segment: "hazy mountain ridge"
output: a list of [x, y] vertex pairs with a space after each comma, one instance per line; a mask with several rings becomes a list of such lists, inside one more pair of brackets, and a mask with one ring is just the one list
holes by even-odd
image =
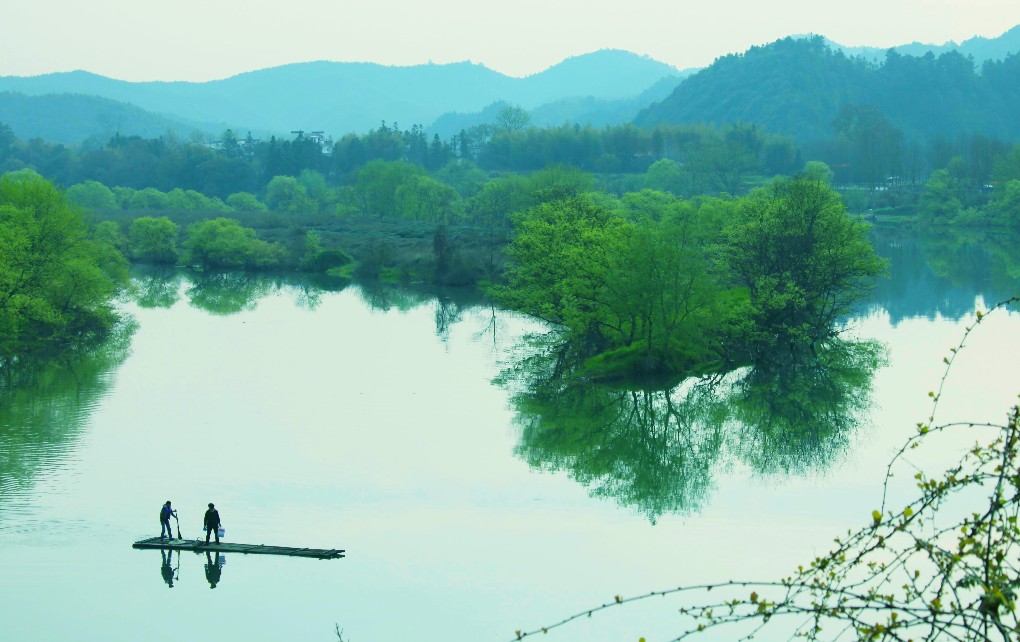
[[977, 36], [968, 39], [959, 44], [950, 41], [940, 45], [916, 42], [887, 48], [864, 46], [846, 46], [826, 39], [826, 43], [831, 47], [842, 51], [849, 56], [858, 56], [879, 64], [885, 60], [887, 52], [891, 49], [902, 55], [923, 56], [930, 51], [935, 56], [954, 51], [972, 57], [978, 66], [987, 60], [1000, 60], [1011, 54], [1020, 53], [1020, 24], [993, 38]]
[[181, 134], [188, 134], [195, 131], [210, 131], [223, 126], [207, 123], [193, 123], [171, 116], [153, 113], [123, 102], [101, 97], [76, 94], [49, 94], [41, 96], [32, 96], [11, 92], [0, 92], [0, 122], [10, 126], [16, 137], [25, 140], [40, 138], [54, 143], [71, 144], [98, 138], [102, 142], [121, 132], [148, 138], [157, 138], [171, 131]]
[[[571, 58], [526, 78], [514, 78], [470, 62], [395, 67], [363, 62], [305, 62], [264, 69], [206, 82], [125, 82], [82, 71], [27, 77], [0, 77], [0, 92], [12, 92], [0, 104], [0, 122], [7, 122], [21, 139], [37, 137], [67, 143], [112, 134], [155, 136], [170, 129], [184, 137], [199, 129], [214, 137], [230, 126], [242, 136], [249, 131], [262, 138], [272, 133], [289, 137], [292, 130], [321, 130], [335, 137], [377, 128], [382, 120], [405, 129], [416, 123], [444, 139], [474, 125], [492, 123], [503, 104], [524, 106], [535, 126], [585, 125], [723, 122], [753, 122], [780, 133], [790, 133], [803, 140], [829, 136], [835, 115], [844, 103], [877, 104], [905, 131], [921, 131], [972, 117], [981, 120], [993, 108], [1015, 116], [1016, 107], [978, 83], [970, 97], [951, 87], [903, 74], [898, 78], [917, 85], [918, 93], [899, 103], [888, 74], [869, 75], [867, 65], [882, 67], [887, 49], [842, 46], [826, 40], [832, 57], [810, 56], [779, 43], [806, 39], [795, 37], [720, 58], [706, 70], [680, 70], [651, 58], [619, 50], [603, 50]], [[994, 38], [974, 37], [958, 45], [901, 45], [892, 49], [906, 56], [952, 52], [972, 56], [975, 61], [997, 61], [1020, 49], [1019, 25]], [[1012, 136], [1013, 129], [999, 117], [980, 124], [979, 130]], [[937, 64], [929, 70], [913, 69], [922, 76], [942, 73]], [[912, 111], [934, 119], [927, 124], [911, 116]]]
[[[674, 76], [666, 76], [638, 95], [619, 99], [601, 99], [590, 96], [577, 96], [565, 98], [528, 110], [531, 125], [541, 127], [553, 127], [569, 124], [591, 125], [597, 127], [627, 123], [631, 122], [641, 110], [656, 102], [665, 99], [681, 81], [696, 70], [686, 70]], [[449, 112], [439, 117], [427, 128], [430, 133], [436, 133], [443, 139], [475, 126], [494, 124], [501, 109], [509, 104], [505, 101], [497, 101], [478, 112], [468, 113]]]
[[803, 143], [832, 139], [840, 112], [846, 106], [872, 106], [881, 111], [894, 127], [913, 138], [979, 133], [1007, 140], [1020, 140], [1020, 56], [1012, 55], [1000, 61], [987, 60], [978, 74], [970, 60], [956, 51], [934, 56], [913, 57], [894, 53], [879, 67], [861, 58], [853, 58], [827, 45], [821, 36], [808, 39], [790, 38], [720, 58], [709, 67], [683, 81], [669, 97], [641, 112], [635, 121], [637, 125], [751, 122], [773, 132], [791, 135]]
[[97, 96], [196, 122], [224, 122], [243, 131], [248, 129], [286, 133], [296, 129], [322, 130], [334, 136], [376, 128], [382, 119], [406, 127], [428, 123], [448, 111], [477, 111], [500, 99], [530, 108], [577, 95], [611, 99], [638, 95], [665, 76], [679, 73], [673, 67], [646, 57], [616, 50], [605, 50], [571, 58], [540, 73], [523, 78], [513, 78], [473, 63], [392, 67], [370, 63], [309, 62], [280, 66], [202, 83], [180, 82], [124, 82], [81, 71], [30, 77], [0, 77], [0, 90], [35, 96], [66, 93]]

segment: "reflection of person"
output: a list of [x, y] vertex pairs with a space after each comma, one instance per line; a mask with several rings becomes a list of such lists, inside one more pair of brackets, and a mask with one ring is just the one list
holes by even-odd
[[205, 573], [211, 589], [216, 588], [217, 583], [220, 581], [222, 568], [219, 551], [215, 555], [215, 561], [207, 550], [206, 551], [207, 561], [205, 565]]
[[163, 579], [167, 584], [169, 588], [173, 588], [174, 572], [171, 567], [172, 551], [161, 549], [162, 561], [161, 573]]
[[206, 531], [206, 543], [209, 543], [210, 537], [210, 533], [215, 533], [215, 540], [218, 545], [220, 541], [218, 530], [220, 526], [220, 517], [218, 512], [215, 508], [213, 503], [209, 503], [204, 518], [204, 524]]
[[173, 532], [170, 523], [171, 516], [176, 517], [177, 513], [171, 507], [171, 501], [167, 500], [161, 509], [160, 514], [161, 532], [160, 539], [164, 538], [164, 533], [167, 538], [173, 539]]

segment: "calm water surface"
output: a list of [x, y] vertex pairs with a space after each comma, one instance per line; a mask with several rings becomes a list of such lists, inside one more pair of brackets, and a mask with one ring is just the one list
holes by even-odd
[[[978, 310], [1020, 291], [1014, 244], [983, 239], [923, 240], [886, 234], [876, 238], [880, 253], [891, 258], [893, 274], [849, 322], [851, 336], [883, 345], [876, 359], [839, 360], [827, 379], [790, 405], [783, 396], [800, 382], [740, 382], [739, 373], [710, 392], [689, 384], [671, 395], [557, 385], [523, 338], [543, 328], [524, 318], [463, 300], [391, 288], [339, 287], [281, 278], [138, 273], [138, 296], [122, 305], [132, 321], [112, 343], [87, 355], [26, 368], [0, 395], [0, 631], [4, 640], [172, 641], [336, 640], [335, 627], [351, 642], [502, 640], [612, 599], [688, 583], [779, 577], [827, 548], [833, 537], [866, 521], [878, 501], [886, 461], [931, 406], [926, 393], [938, 385], [943, 359]], [[988, 316], [954, 367], [940, 412], [943, 419], [998, 420], [1020, 389], [1020, 314], [1008, 312]], [[206, 502], [218, 504], [229, 541], [347, 549], [346, 559], [329, 561], [223, 554], [222, 559], [132, 550], [131, 541], [158, 534], [157, 509], [169, 498], [179, 511], [182, 535], [198, 536]], [[678, 603], [659, 600], [576, 622], [549, 638], [563, 640], [671, 639]]]

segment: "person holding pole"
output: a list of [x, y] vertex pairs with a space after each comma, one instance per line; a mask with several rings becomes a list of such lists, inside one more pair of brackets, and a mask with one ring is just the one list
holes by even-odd
[[204, 524], [206, 531], [206, 543], [209, 543], [210, 537], [210, 533], [215, 533], [215, 538], [216, 544], [220, 544], [220, 539], [218, 530], [220, 526], [220, 516], [213, 503], [209, 503], [204, 518]]
[[173, 531], [170, 524], [170, 517], [172, 516], [176, 518], [177, 514], [171, 507], [171, 501], [167, 500], [161, 509], [160, 513], [161, 533], [160, 538], [162, 539], [166, 538], [173, 539]]

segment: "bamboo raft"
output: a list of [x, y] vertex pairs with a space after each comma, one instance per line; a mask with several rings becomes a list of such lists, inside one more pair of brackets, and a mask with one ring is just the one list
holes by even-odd
[[154, 537], [133, 542], [132, 547], [136, 549], [164, 549], [200, 552], [209, 552], [277, 555], [323, 559], [335, 559], [345, 557], [345, 549], [314, 549], [232, 543], [209, 543], [184, 539], [167, 539], [159, 537]]

